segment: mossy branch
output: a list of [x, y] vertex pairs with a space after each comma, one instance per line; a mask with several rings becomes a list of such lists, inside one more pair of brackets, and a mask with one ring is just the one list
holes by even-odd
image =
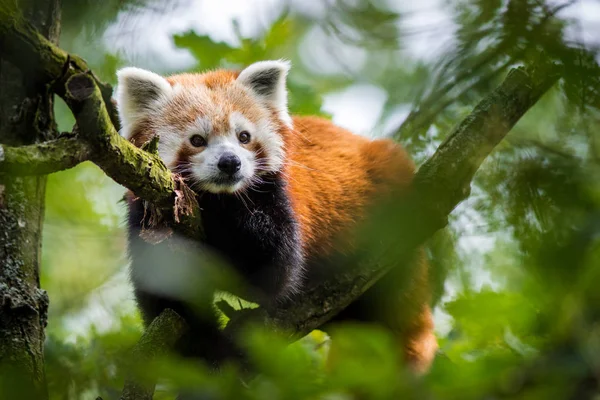
[[[41, 34], [28, 22], [22, 16], [19, 9], [10, 2], [2, 1], [0, 5], [0, 52], [10, 61], [19, 67], [23, 73], [39, 85], [45, 84], [50, 85], [55, 93], [64, 98], [65, 94], [64, 83], [74, 74], [90, 71], [85, 61], [79, 57], [68, 53], [56, 46]], [[94, 75], [95, 81], [99, 87], [106, 105], [110, 118], [117, 130], [120, 129], [119, 120], [114, 105], [111, 100], [112, 90], [111, 86], [102, 82]]]
[[[112, 90], [109, 85], [103, 84], [88, 68], [85, 62], [79, 57], [70, 55], [54, 45], [36, 31], [32, 26], [22, 19], [17, 10], [0, 4], [0, 46], [2, 54], [40, 84], [49, 84], [55, 92], [65, 100], [75, 116], [79, 133], [80, 146], [68, 141], [69, 147], [78, 149], [76, 156], [67, 157], [65, 153], [57, 150], [52, 142], [24, 148], [3, 148], [4, 160], [0, 159], [0, 173], [29, 174], [38, 174], [43, 171], [52, 172], [70, 167], [88, 159], [96, 164], [109, 176], [155, 207], [169, 210], [166, 214], [155, 210], [156, 214], [165, 215], [169, 220], [160, 222], [171, 223], [180, 231], [196, 237], [202, 236], [198, 205], [183, 181], [173, 176], [158, 156], [137, 148], [118, 134], [118, 122], [111, 97]], [[27, 159], [40, 161], [40, 165], [22, 165]], [[51, 153], [44, 152], [51, 149]]]
[[27, 146], [12, 147], [0, 145], [0, 174], [5, 173], [15, 175], [43, 175], [71, 168], [81, 163], [90, 159], [91, 153], [89, 146], [77, 137], [69, 137]]
[[170, 210], [173, 218], [171, 222], [190, 235], [199, 236], [201, 232], [198, 204], [181, 179], [174, 179], [172, 174], [157, 154], [139, 149], [119, 135], [112, 123], [106, 110], [100, 90], [92, 76], [87, 73], [79, 73], [71, 76], [66, 82], [65, 100], [75, 115], [81, 138], [91, 147], [91, 160], [96, 164], [109, 176], [117, 182], [133, 191], [136, 195], [157, 207]]
[[99, 89], [90, 75], [85, 73], [78, 73], [70, 77], [66, 82], [65, 100], [73, 112], [76, 120], [80, 138], [92, 148], [91, 160], [101, 168], [117, 182], [130, 189], [138, 196], [157, 205], [166, 207], [174, 203], [174, 196], [175, 184], [170, 172], [158, 156], [139, 149], [118, 134], [111, 122], [104, 106], [104, 102]]

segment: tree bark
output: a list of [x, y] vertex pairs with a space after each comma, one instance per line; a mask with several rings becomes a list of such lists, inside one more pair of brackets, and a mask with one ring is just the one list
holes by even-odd
[[[9, 175], [0, 176], [0, 399], [44, 399], [48, 397], [45, 381], [43, 347], [48, 303], [47, 293], [40, 289], [40, 257], [46, 176], [16, 177]], [[36, 84], [35, 80], [21, 72], [17, 67], [0, 58], [0, 142], [15, 146], [30, 144], [55, 137], [56, 132], [54, 120], [52, 97], [45, 85]], [[57, 43], [60, 29], [60, 0], [19, 0], [15, 1], [3, 1], [0, 8], [18, 8], [26, 20], [51, 42]]]

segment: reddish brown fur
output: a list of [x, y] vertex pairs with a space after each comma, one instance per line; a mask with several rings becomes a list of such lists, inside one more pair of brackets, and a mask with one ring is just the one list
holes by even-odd
[[[210, 89], [208, 102], [212, 105], [217, 104], [222, 108], [222, 112], [216, 115], [208, 114], [211, 118], [214, 133], [218, 134], [227, 132], [229, 123], [228, 116], [237, 111], [242, 113], [246, 118], [255, 123], [260, 119], [266, 116], [263, 108], [258, 105], [251, 95], [232, 84], [239, 73], [231, 71], [213, 71], [202, 74], [182, 74], [169, 77], [167, 81], [173, 86], [180, 85], [187, 88], [194, 86], [203, 86]], [[165, 113], [166, 122], [175, 127], [183, 129], [198, 117], [206, 114], [206, 104], [199, 104], [189, 100], [185, 95], [175, 96], [174, 102], [167, 106], [175, 111]]]
[[[338, 246], [352, 246], [351, 236], [345, 241], [339, 240], [341, 234], [351, 231], [360, 217], [364, 216], [367, 207], [378, 196], [393, 188], [408, 188], [414, 174], [415, 167], [408, 155], [400, 146], [390, 140], [369, 140], [336, 126], [327, 120], [314, 117], [297, 117], [293, 120], [295, 129], [287, 132], [287, 154], [288, 162], [285, 171], [289, 178], [289, 191], [296, 214], [300, 222], [304, 247], [307, 254], [326, 254], [334, 250], [345, 251]], [[383, 316], [384, 324], [394, 331], [403, 345], [405, 358], [417, 372], [425, 372], [429, 367], [435, 355], [437, 344], [433, 331], [433, 319], [428, 305], [429, 297], [427, 264], [424, 254], [421, 250], [417, 258], [417, 276], [407, 292], [394, 294], [383, 307], [391, 313]]]
[[391, 186], [406, 186], [411, 181], [414, 171], [414, 165], [403, 149], [389, 140], [371, 140], [351, 133], [322, 118], [310, 117], [295, 117], [294, 122], [294, 130], [287, 139], [287, 157], [289, 161], [285, 171], [289, 177], [290, 193], [295, 210], [301, 223], [304, 246], [311, 253], [327, 253], [333, 248], [335, 239], [340, 232], [347, 231], [356, 221], [357, 216], [363, 215], [367, 200]]

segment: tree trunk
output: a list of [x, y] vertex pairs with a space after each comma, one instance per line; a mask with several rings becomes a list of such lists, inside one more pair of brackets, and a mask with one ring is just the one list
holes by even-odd
[[[43, 349], [48, 302], [47, 294], [40, 287], [40, 257], [42, 225], [43, 221], [46, 177], [8, 177], [0, 177], [0, 399], [44, 399], [48, 397], [45, 381]], [[0, 58], [0, 142], [15, 145], [29, 144], [52, 138], [56, 133], [53, 110], [53, 103], [46, 86], [37, 84], [31, 77], [23, 75], [18, 68]], [[55, 44], [58, 40], [60, 25], [60, 5], [58, 0], [0, 0], [0, 7], [18, 7], [27, 21]]]

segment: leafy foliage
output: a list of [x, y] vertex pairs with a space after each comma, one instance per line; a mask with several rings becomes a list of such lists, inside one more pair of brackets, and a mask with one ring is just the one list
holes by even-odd
[[[441, 351], [431, 372], [419, 380], [406, 373], [392, 337], [373, 325], [339, 325], [326, 333], [317, 331], [290, 346], [276, 334], [255, 328], [243, 335], [258, 376], [246, 381], [238, 365], [228, 365], [217, 373], [204, 365], [171, 357], [133, 368], [138, 372], [160, 377], [155, 399], [173, 399], [178, 386], [218, 399], [497, 399], [591, 398], [598, 395], [600, 294], [596, 287], [600, 277], [600, 144], [597, 133], [599, 108], [597, 52], [567, 34], [574, 22], [561, 14], [571, 6], [569, 2], [456, 0], [445, 6], [454, 28], [438, 39], [447, 44], [434, 61], [409, 54], [406, 46], [417, 38], [403, 27], [410, 15], [391, 1], [341, 1], [318, 15], [304, 12], [294, 2], [257, 37], [244, 37], [237, 28], [236, 42], [225, 42], [190, 30], [173, 35], [173, 45], [195, 57], [190, 72], [227, 66], [237, 68], [261, 59], [288, 58], [293, 64], [289, 86], [293, 113], [323, 115], [323, 98], [357, 84], [374, 85], [387, 93], [374, 133], [397, 136], [419, 163], [432, 153], [454, 125], [516, 64], [536, 64], [541, 52], [564, 68], [563, 79], [523, 118], [477, 173], [470, 199], [452, 213], [450, 228], [437, 234], [428, 242]], [[92, 165], [85, 165], [49, 177], [41, 285], [48, 290], [51, 302], [45, 365], [52, 399], [118, 398], [129, 367], [128, 350], [142, 332], [126, 283], [123, 208], [117, 203], [123, 192]], [[116, 53], [102, 39], [103, 29], [124, 13], [135, 19], [138, 11], [157, 6], [152, 2], [108, 2], [98, 9], [92, 2], [65, 2], [63, 42], [68, 50], [84, 55], [101, 77], [112, 81], [116, 67], [131, 62], [127, 53]], [[319, 59], [306, 50], [318, 47], [342, 49], [346, 59]], [[56, 105], [61, 130], [70, 130], [73, 122], [60, 104]], [[399, 110], [412, 110], [407, 119], [398, 118]], [[226, 297], [233, 308], [243, 304]], [[383, 233], [394, 227], [381, 227]]]

